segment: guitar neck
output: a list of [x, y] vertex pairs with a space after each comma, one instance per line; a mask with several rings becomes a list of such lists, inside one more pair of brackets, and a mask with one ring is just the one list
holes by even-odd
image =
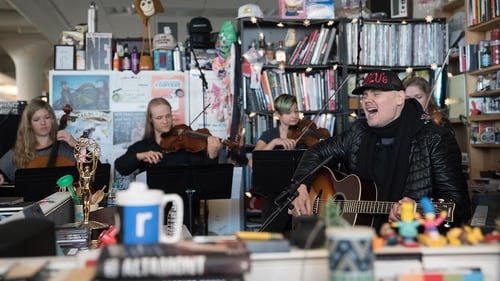
[[[368, 214], [389, 214], [395, 202], [372, 201], [354, 200], [335, 200], [336, 204], [338, 204], [343, 213]], [[445, 209], [446, 213], [446, 220], [453, 223], [453, 214], [455, 205], [452, 203], [445, 203], [433, 202], [435, 209], [435, 213], [438, 214]], [[416, 203], [414, 207], [414, 213], [422, 214], [422, 208], [420, 203]]]
[[343, 213], [351, 213], [372, 214], [389, 214], [392, 207], [394, 203], [392, 202], [369, 201], [353, 200], [342, 200], [338, 201], [335, 201], [339, 206]]

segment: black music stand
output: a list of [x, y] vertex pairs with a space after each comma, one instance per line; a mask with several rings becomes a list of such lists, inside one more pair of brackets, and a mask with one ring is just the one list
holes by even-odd
[[280, 150], [260, 151], [252, 151], [252, 192], [263, 195], [276, 194], [282, 192], [284, 188], [289, 186], [296, 168], [305, 150]]
[[167, 193], [175, 193], [179, 195], [188, 202], [188, 211], [189, 223], [188, 227], [191, 233], [193, 230], [193, 216], [192, 211], [193, 203], [201, 200], [216, 199], [224, 199], [231, 198], [233, 171], [234, 166], [231, 164], [217, 164], [215, 165], [204, 165], [152, 167], [148, 168], [147, 173], [147, 184], [152, 189], [160, 189]]

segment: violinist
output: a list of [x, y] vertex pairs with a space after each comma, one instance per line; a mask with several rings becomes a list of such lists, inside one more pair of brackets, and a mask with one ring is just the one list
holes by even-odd
[[58, 131], [58, 125], [54, 111], [48, 103], [42, 100], [36, 99], [30, 102], [23, 111], [18, 129], [14, 148], [8, 151], [0, 160], [0, 184], [6, 181], [15, 181], [15, 171], [20, 168], [35, 167], [30, 164], [43, 157], [47, 157], [51, 152], [52, 147], [55, 141], [60, 141], [57, 154], [61, 157], [74, 161], [74, 147], [77, 141], [67, 131], [61, 130]]
[[404, 82], [405, 92], [406, 98], [414, 98], [421, 104], [424, 109], [437, 124], [444, 127], [449, 129], [454, 132], [453, 126], [449, 120], [443, 114], [433, 98], [431, 94], [432, 90], [430, 85], [426, 79], [419, 77], [412, 77]]
[[[289, 138], [289, 128], [298, 124], [300, 119], [296, 97], [288, 94], [284, 94], [277, 97], [274, 101], [274, 117], [278, 119], [278, 126], [263, 132], [256, 144], [254, 150], [263, 150], [284, 149], [289, 150], [296, 149], [296, 139]], [[280, 213], [268, 227], [265, 231], [276, 232], [288, 232], [291, 228], [291, 216], [287, 214], [286, 209], [284, 212]], [[269, 194], [264, 203], [262, 211], [262, 216], [264, 220], [271, 215], [276, 208], [274, 201], [278, 194]], [[250, 158], [249, 164], [251, 167], [252, 162]]]
[[[217, 137], [209, 136], [206, 139], [206, 149], [198, 152], [191, 152], [185, 149], [179, 149], [175, 151], [166, 152], [162, 144], [166, 138], [170, 139], [171, 135], [176, 127], [173, 123], [172, 109], [170, 104], [165, 98], [154, 98], [148, 104], [147, 109], [145, 129], [143, 139], [136, 142], [131, 145], [124, 154], [115, 160], [115, 168], [120, 174], [125, 176], [137, 172], [144, 172], [149, 166], [163, 167], [183, 165], [206, 165], [217, 164], [219, 152], [222, 146], [221, 142]], [[194, 233], [197, 231], [197, 223], [200, 219], [199, 205], [193, 204], [191, 212], [194, 214], [194, 225], [190, 232]], [[189, 212], [185, 212], [184, 219], [184, 224], [189, 225]], [[188, 202], [183, 195], [185, 210], [187, 210]], [[183, 137], [179, 140], [185, 140]]]
[[219, 152], [222, 146], [221, 141], [216, 137], [212, 136], [208, 136], [206, 140], [206, 149], [199, 152], [190, 152], [184, 149], [180, 149], [174, 152], [164, 153], [164, 149], [161, 147], [162, 139], [171, 132], [174, 127], [172, 111], [170, 103], [163, 98], [154, 98], [148, 103], [145, 128], [143, 139], [136, 142], [131, 145], [124, 154], [115, 160], [115, 168], [120, 174], [125, 176], [137, 172], [145, 171], [149, 166], [165, 166], [188, 165], [195, 164], [199, 165], [208, 164], [217, 164]]

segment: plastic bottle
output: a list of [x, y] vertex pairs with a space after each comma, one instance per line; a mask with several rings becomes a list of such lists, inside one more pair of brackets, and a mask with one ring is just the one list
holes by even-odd
[[124, 47], [124, 54], [122, 60], [122, 70], [131, 70], [131, 62], [130, 55], [128, 47], [128, 44], [125, 44]]
[[173, 69], [176, 71], [181, 71], [181, 62], [180, 51], [178, 47], [175, 47], [173, 51]]
[[110, 207], [115, 206], [116, 204], [116, 194], [118, 191], [118, 182], [113, 182], [108, 192], [107, 202], [107, 206]]
[[88, 10], [88, 23], [87, 21], [88, 27], [88, 31], [89, 33], [93, 33], [97, 31], [96, 29], [97, 23], [96, 10], [96, 6], [94, 2], [91, 2], [90, 6]]
[[131, 70], [134, 72], [138, 72], [139, 70], [139, 55], [136, 47], [134, 46], [131, 54], [131, 58], [130, 60], [131, 66]]
[[113, 62], [113, 70], [116, 71], [120, 71], [121, 69], [121, 60], [119, 56], [118, 57], [118, 52], [116, 52], [114, 53]]
[[181, 62], [181, 69], [182, 71], [186, 70], [186, 50], [183, 43], [182, 42], [178, 42], [178, 46], [180, 54]]

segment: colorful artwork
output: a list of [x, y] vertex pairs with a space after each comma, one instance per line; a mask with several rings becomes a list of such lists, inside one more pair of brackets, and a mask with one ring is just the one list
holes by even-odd
[[186, 108], [186, 94], [185, 96], [186, 88], [186, 75], [182, 72], [170, 72], [163, 74], [155, 74], [151, 75], [151, 98], [162, 97], [169, 101], [172, 107], [173, 119], [174, 125], [182, 124], [186, 124], [186, 117], [187, 113]]
[[50, 97], [51, 103], [55, 110], [62, 110], [66, 104], [70, 104], [73, 110], [109, 110], [109, 75], [101, 74], [86, 75], [77, 74], [71, 73], [73, 74], [63, 73], [53, 73], [52, 78]]

